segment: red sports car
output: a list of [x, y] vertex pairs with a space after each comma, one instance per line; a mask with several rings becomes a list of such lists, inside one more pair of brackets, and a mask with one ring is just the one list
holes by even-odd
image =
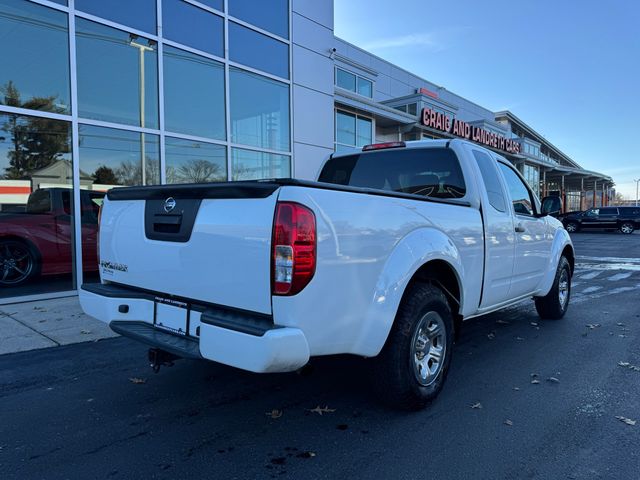
[[[72, 239], [74, 230], [72, 200], [72, 190], [63, 188], [43, 188], [35, 191], [29, 196], [25, 211], [17, 213], [0, 213], [0, 286], [15, 286], [20, 285], [40, 275], [50, 275], [71, 273], [73, 269], [73, 256]], [[83, 267], [84, 271], [94, 271], [98, 270], [97, 251], [98, 213], [104, 193], [95, 191], [81, 190], [81, 218]]]

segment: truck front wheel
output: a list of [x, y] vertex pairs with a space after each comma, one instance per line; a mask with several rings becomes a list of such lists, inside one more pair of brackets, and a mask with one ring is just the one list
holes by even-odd
[[571, 267], [566, 257], [562, 256], [559, 261], [553, 285], [551, 289], [547, 295], [543, 297], [535, 297], [535, 303], [536, 309], [540, 317], [544, 319], [561, 319], [564, 315], [568, 307], [571, 289]]
[[406, 410], [417, 410], [425, 407], [438, 395], [444, 384], [451, 360], [453, 341], [453, 317], [447, 300], [441, 289], [429, 284], [414, 284], [406, 294], [400, 306], [393, 326], [381, 353], [374, 359], [373, 384], [382, 400], [390, 406]]

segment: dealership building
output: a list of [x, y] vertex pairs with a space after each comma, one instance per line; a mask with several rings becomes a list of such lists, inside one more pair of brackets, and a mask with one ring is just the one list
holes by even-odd
[[577, 159], [572, 159], [510, 111], [493, 112], [334, 36], [332, 1], [304, 0], [0, 0], [0, 40], [4, 46], [0, 80], [0, 304], [74, 294], [82, 282], [97, 281], [95, 256], [98, 206], [105, 191], [118, 186], [205, 182], [282, 177], [314, 179], [323, 162], [335, 151], [342, 152], [375, 142], [464, 137], [498, 152], [514, 163], [536, 193], [562, 195], [567, 211], [608, 204], [614, 183], [610, 177], [581, 168]]

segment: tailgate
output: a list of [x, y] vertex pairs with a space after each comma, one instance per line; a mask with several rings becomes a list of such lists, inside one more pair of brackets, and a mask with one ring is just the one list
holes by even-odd
[[104, 203], [100, 227], [100, 273], [103, 280], [144, 289], [163, 295], [170, 295], [267, 314], [271, 314], [270, 251], [272, 226], [279, 185], [259, 182], [233, 182], [213, 185], [171, 185], [117, 189], [110, 191]]

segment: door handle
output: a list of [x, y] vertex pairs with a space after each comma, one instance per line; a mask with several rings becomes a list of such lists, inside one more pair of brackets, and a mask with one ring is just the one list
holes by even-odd
[[522, 224], [517, 224], [515, 227], [515, 232], [520, 233], [524, 233], [526, 231], [525, 227], [522, 226]]

